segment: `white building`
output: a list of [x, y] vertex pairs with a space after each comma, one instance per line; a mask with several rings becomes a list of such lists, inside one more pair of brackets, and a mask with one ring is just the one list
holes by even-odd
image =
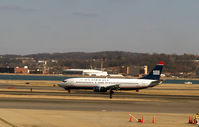
[[97, 70], [91, 69], [67, 69], [65, 70], [64, 70], [63, 74], [74, 75], [81, 75], [96, 76], [108, 76], [108, 73], [104, 71]]

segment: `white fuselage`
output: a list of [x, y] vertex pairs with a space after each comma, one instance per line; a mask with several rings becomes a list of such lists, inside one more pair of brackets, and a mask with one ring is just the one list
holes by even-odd
[[58, 84], [59, 86], [64, 88], [79, 89], [94, 89], [92, 88], [96, 86], [103, 87], [107, 87], [113, 85], [119, 85], [119, 89], [122, 90], [126, 90], [141, 89], [149, 87], [152, 87], [159, 84], [159, 82], [158, 80], [140, 79], [133, 79], [115, 78], [72, 78], [64, 80], [64, 82]]

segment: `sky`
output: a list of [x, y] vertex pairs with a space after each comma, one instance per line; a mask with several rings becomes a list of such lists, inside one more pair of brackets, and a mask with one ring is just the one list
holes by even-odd
[[15, 54], [22, 55], [38, 53], [53, 53], [76, 52], [87, 52], [110, 51], [124, 51], [142, 53], [155, 53], [178, 54], [199, 54], [199, 0], [0, 0], [0, 55], [7, 54]]

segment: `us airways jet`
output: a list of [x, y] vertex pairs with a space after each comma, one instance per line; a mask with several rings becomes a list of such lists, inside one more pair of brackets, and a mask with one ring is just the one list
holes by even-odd
[[138, 93], [139, 89], [144, 89], [149, 87], [153, 87], [161, 83], [160, 76], [161, 75], [164, 64], [164, 62], [160, 61], [149, 74], [138, 79], [134, 79], [116, 78], [72, 78], [66, 79], [62, 82], [58, 84], [58, 85], [66, 90], [70, 93], [70, 90], [73, 89], [91, 89], [95, 92], [105, 92], [109, 91], [110, 95], [110, 98], [112, 98], [112, 94], [114, 93], [114, 90], [136, 90]]

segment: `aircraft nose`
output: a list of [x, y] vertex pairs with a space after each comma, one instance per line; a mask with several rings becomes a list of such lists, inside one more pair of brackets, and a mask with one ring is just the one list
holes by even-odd
[[64, 83], [58, 83], [59, 88], [60, 87], [64, 87]]

